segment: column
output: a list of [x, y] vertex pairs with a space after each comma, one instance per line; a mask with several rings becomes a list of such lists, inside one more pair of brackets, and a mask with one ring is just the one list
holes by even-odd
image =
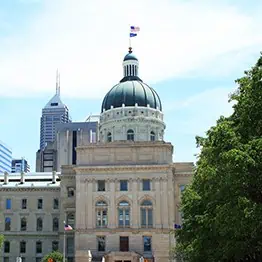
[[93, 179], [88, 179], [87, 182], [86, 188], [87, 188], [85, 196], [86, 205], [86, 209], [87, 227], [88, 229], [92, 229], [93, 227], [93, 216], [95, 208], [93, 206], [93, 199], [92, 195], [93, 191]]
[[116, 218], [116, 213], [115, 196], [115, 183], [119, 180], [115, 179], [109, 179], [108, 181], [109, 185], [110, 195], [110, 205], [108, 211], [108, 219], [109, 219], [108, 223], [108, 227], [111, 228], [116, 228], [117, 223]]
[[138, 185], [140, 180], [138, 179], [132, 179], [132, 212], [131, 223], [131, 227], [136, 228], [140, 227], [139, 226], [139, 214], [140, 214], [138, 202], [138, 193], [139, 195]]
[[172, 171], [171, 171], [168, 177], [168, 201], [169, 207], [168, 205], [169, 213], [169, 225], [173, 230], [173, 226], [175, 222], [175, 209], [174, 192], [174, 181], [172, 175]]
[[166, 175], [162, 180], [163, 187], [162, 196], [162, 202], [163, 210], [162, 208], [163, 215], [162, 219], [163, 224], [163, 228], [168, 228], [168, 222], [169, 218], [168, 220], [169, 215], [168, 204], [168, 194], [167, 190], [168, 186], [167, 185], [168, 181]]
[[156, 218], [155, 224], [156, 228], [161, 228], [162, 224], [161, 217], [162, 210], [161, 212], [161, 194], [160, 190], [161, 192], [160, 183], [160, 178], [158, 177], [156, 178], [155, 179], [155, 184], [156, 200], [156, 205], [154, 210], [155, 214], [155, 218]]

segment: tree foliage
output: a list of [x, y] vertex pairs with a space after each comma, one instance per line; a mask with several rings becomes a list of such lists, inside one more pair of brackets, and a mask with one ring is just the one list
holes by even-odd
[[2, 235], [0, 235], [0, 249], [2, 247], [4, 240], [4, 236]]
[[63, 262], [63, 254], [61, 254], [61, 253], [57, 251], [54, 251], [50, 253], [45, 256], [42, 260], [42, 262], [50, 262], [48, 261], [50, 258], [54, 261], [52, 262]]
[[198, 262], [206, 261], [210, 262], [229, 261], [262, 261], [262, 133], [262, 55], [253, 68], [245, 72], [245, 76], [235, 81], [239, 88], [229, 97], [234, 103], [232, 116], [220, 118], [215, 126], [210, 128], [205, 137], [196, 137], [197, 145], [201, 148], [192, 184], [188, 186], [184, 193], [181, 206], [184, 215], [183, 228], [176, 232], [177, 240], [176, 252], [183, 256], [186, 261]]

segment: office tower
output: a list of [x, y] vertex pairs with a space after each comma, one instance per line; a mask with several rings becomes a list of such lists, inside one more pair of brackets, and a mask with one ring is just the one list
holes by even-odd
[[12, 153], [11, 149], [4, 143], [0, 140], [0, 173], [7, 172], [11, 172]]
[[26, 172], [24, 173], [30, 172], [30, 167], [27, 161], [23, 158], [19, 159], [13, 159], [12, 162], [12, 168], [11, 172], [13, 173], [17, 173]]

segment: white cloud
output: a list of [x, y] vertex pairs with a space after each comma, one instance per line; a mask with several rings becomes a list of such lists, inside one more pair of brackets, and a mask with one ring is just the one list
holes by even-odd
[[[140, 60], [140, 71], [142, 78], [151, 83], [179, 75], [184, 75], [197, 69], [202, 68], [211, 61], [218, 61], [226, 53], [242, 50], [252, 47], [257, 47], [262, 44], [262, 30], [260, 26], [262, 18], [258, 15], [249, 16], [236, 8], [223, 4], [216, 4], [210, 1], [146, 0], [142, 1], [136, 0], [131, 1], [119, 0], [99, 0], [95, 1], [87, 0], [46, 0], [43, 5], [43, 11], [30, 18], [30, 23], [22, 28], [16, 28], [18, 33], [0, 38], [0, 96], [11, 96], [36, 95], [43, 92], [54, 92], [55, 71], [57, 66], [61, 72], [62, 94], [78, 97], [96, 98], [101, 96], [114, 84], [119, 81], [122, 75], [121, 61], [127, 51], [128, 43], [128, 25], [132, 23], [141, 27], [140, 35], [132, 41], [135, 52]], [[227, 65], [219, 63], [212, 63], [216, 73], [219, 74], [220, 69], [224, 71]], [[230, 63], [230, 69], [235, 66]]]

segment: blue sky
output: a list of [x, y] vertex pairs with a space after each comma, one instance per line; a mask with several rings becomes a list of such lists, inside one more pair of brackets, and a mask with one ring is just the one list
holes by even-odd
[[33, 171], [35, 164], [35, 153], [39, 146], [39, 133], [41, 110], [55, 92], [55, 72], [58, 67], [61, 74], [61, 90], [62, 100], [68, 105], [73, 121], [83, 121], [90, 113], [99, 114], [102, 100], [107, 91], [120, 80], [122, 73], [122, 60], [128, 49], [128, 24], [139, 25], [141, 29], [139, 34], [132, 42], [133, 49], [140, 62], [140, 77], [157, 91], [161, 98], [167, 126], [165, 140], [173, 143], [175, 152], [174, 161], [194, 161], [197, 150], [195, 144], [195, 136], [204, 134], [220, 115], [229, 115], [232, 109], [227, 102], [229, 93], [236, 88], [234, 80], [243, 75], [243, 71], [254, 64], [262, 48], [262, 19], [261, 15], [262, 7], [261, 1], [213, 1], [167, 0], [163, 1], [149, 0], [142, 1], [134, 0], [131, 6], [129, 1], [117, 0], [108, 1], [70, 0], [45, 1], [37, 0], [16, 0], [0, 1], [0, 139], [12, 148], [14, 158], [23, 156], [28, 159]]

